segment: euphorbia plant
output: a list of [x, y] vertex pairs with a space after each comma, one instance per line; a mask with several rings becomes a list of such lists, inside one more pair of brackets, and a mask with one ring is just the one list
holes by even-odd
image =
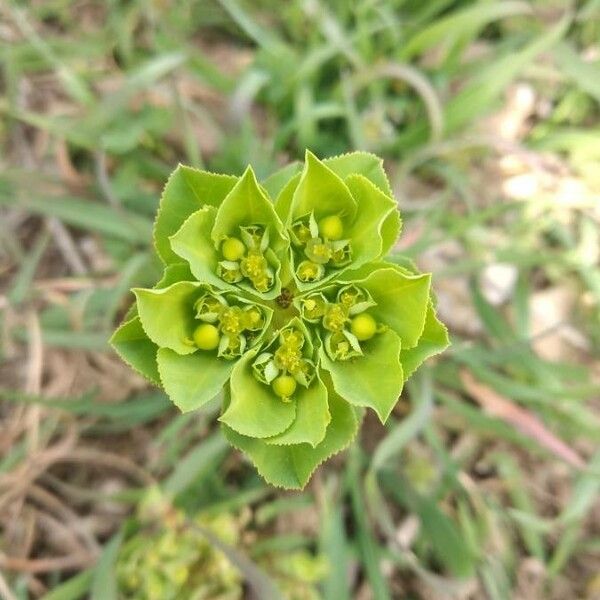
[[303, 488], [319, 464], [345, 447], [354, 439], [364, 407], [373, 409], [383, 424], [390, 415], [406, 380], [425, 359], [443, 350], [448, 344], [446, 328], [437, 320], [431, 297], [430, 276], [383, 260], [398, 238], [401, 220], [379, 157], [359, 151], [322, 161], [307, 151], [305, 163], [290, 165], [259, 184], [250, 166], [240, 178], [179, 166], [169, 179], [162, 196], [154, 230], [154, 246], [165, 266], [163, 278], [151, 289], [134, 289], [136, 301], [111, 341], [123, 360], [162, 388], [183, 412], [197, 409], [224, 391], [220, 423], [229, 443], [246, 453], [268, 483], [288, 488]]

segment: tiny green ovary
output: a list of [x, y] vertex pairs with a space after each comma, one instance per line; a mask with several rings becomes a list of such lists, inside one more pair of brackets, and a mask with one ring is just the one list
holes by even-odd
[[325, 238], [334, 241], [340, 240], [342, 238], [344, 231], [344, 227], [341, 218], [337, 215], [330, 215], [320, 220], [318, 225], [320, 234]]
[[271, 386], [275, 394], [283, 400], [288, 402], [296, 390], [297, 384], [295, 380], [292, 376], [286, 375], [281, 375], [275, 378], [271, 384]]
[[244, 256], [246, 252], [246, 248], [242, 241], [234, 237], [230, 237], [223, 242], [221, 247], [221, 251], [223, 255], [226, 260], [234, 262], [240, 260]]
[[207, 323], [202, 323], [194, 329], [193, 338], [195, 343], [198, 348], [202, 350], [214, 350], [219, 346], [220, 338], [220, 334], [218, 328], [211, 324]]
[[359, 341], [365, 341], [371, 339], [377, 331], [377, 323], [373, 317], [368, 313], [364, 312], [359, 314], [351, 320], [351, 331]]

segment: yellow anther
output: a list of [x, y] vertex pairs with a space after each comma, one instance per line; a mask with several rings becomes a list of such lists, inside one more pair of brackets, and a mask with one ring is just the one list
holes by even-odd
[[304, 223], [300, 222], [295, 224], [292, 229], [296, 237], [301, 244], [306, 244], [311, 238], [311, 232], [309, 227]]
[[228, 335], [238, 335], [245, 327], [245, 316], [241, 308], [235, 306], [233, 307], [228, 307], [224, 309], [220, 316], [221, 331]]
[[301, 368], [302, 360], [302, 355], [299, 350], [299, 349], [284, 345], [283, 345], [278, 348], [274, 354], [275, 365], [280, 369], [293, 373], [297, 372]]
[[318, 264], [326, 264], [330, 259], [332, 255], [332, 252], [329, 244], [318, 238], [313, 238], [307, 242], [305, 252], [306, 256], [312, 261]]
[[310, 261], [304, 261], [300, 263], [297, 269], [297, 275], [299, 280], [303, 282], [313, 282], [322, 279], [324, 274], [324, 270], [323, 266]]
[[258, 279], [265, 276], [265, 271], [267, 267], [267, 261], [259, 252], [251, 251], [241, 262], [241, 269], [243, 274], [251, 279]]
[[323, 319], [323, 326], [330, 331], [336, 332], [342, 330], [348, 319], [348, 313], [347, 308], [340, 304], [334, 304], [329, 307]]

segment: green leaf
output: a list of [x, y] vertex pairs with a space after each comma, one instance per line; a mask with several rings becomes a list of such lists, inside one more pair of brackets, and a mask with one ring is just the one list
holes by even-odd
[[447, 328], [438, 319], [435, 310], [431, 301], [428, 305], [424, 328], [416, 346], [409, 349], [402, 349], [400, 356], [401, 361], [404, 371], [405, 378], [408, 379], [423, 362], [430, 357], [440, 353], [450, 345]]
[[211, 352], [198, 351], [194, 353], [183, 356], [167, 348], [160, 348], [157, 357], [158, 369], [164, 390], [176, 406], [183, 412], [188, 412], [199, 408], [214, 398], [221, 390], [231, 375], [235, 362], [219, 358]]
[[314, 448], [307, 444], [300, 444], [285, 446], [276, 446], [265, 443], [265, 441], [241, 435], [223, 424], [224, 434], [232, 445], [248, 455], [263, 478], [270, 484], [287, 489], [303, 489], [319, 464], [348, 446], [356, 434], [358, 426], [357, 418], [351, 406], [330, 389], [329, 396], [329, 406], [331, 414], [331, 421], [327, 429], [326, 435], [322, 442]]
[[383, 167], [383, 160], [377, 156], [367, 152], [358, 151], [326, 159], [325, 158], [322, 162], [344, 180], [349, 176], [355, 174], [359, 174], [365, 177], [369, 180], [388, 196], [393, 196], [391, 188], [386, 174]]
[[303, 164], [298, 161], [294, 161], [275, 172], [262, 182], [262, 186], [266, 189], [272, 200], [278, 197], [278, 196], [282, 190], [295, 175], [301, 172]]
[[[381, 191], [363, 175], [351, 175], [344, 180], [357, 203], [359, 216], [349, 230], [347, 235], [351, 240], [354, 254], [353, 267], [358, 267], [365, 263], [382, 257], [390, 249], [390, 245], [384, 245], [383, 233], [385, 224], [392, 213], [397, 213], [396, 203]], [[396, 240], [398, 231], [394, 233], [393, 228], [394, 224], [399, 224], [399, 219], [392, 219], [385, 230], [386, 236], [385, 242], [393, 244]]]
[[162, 278], [157, 283], [154, 287], [156, 289], [169, 287], [171, 285], [180, 281], [194, 281], [194, 277], [187, 262], [180, 262], [167, 265], [164, 270]]
[[409, 38], [400, 51], [400, 59], [406, 61], [418, 54], [430, 48], [436, 47], [460, 34], [462, 36], [471, 32], [475, 32], [489, 23], [499, 19], [531, 12], [531, 8], [527, 2], [509, 0], [499, 3], [478, 3], [474, 5], [468, 6], [461, 10], [449, 11], [448, 15], [442, 18], [433, 20], [427, 27], [419, 28], [416, 34]]
[[210, 477], [219, 466], [227, 452], [227, 443], [218, 430], [202, 439], [185, 454], [179, 458], [173, 471], [161, 484], [162, 490], [171, 497], [175, 497], [200, 480]]
[[89, 590], [93, 576], [93, 570], [88, 569], [72, 577], [55, 587], [49, 592], [42, 597], [42, 600], [78, 600], [83, 597]]
[[560, 68], [561, 74], [566, 76], [578, 85], [579, 88], [591, 96], [598, 102], [600, 102], [600, 65], [597, 61], [585, 61], [579, 56], [573, 46], [566, 42], [561, 42], [553, 49], [553, 54]]
[[268, 444], [285, 445], [304, 443], [308, 443], [313, 447], [317, 446], [325, 437], [327, 427], [331, 419], [328, 407], [327, 388], [317, 376], [308, 389], [300, 385], [294, 395], [296, 406], [296, 416], [290, 427], [282, 433], [278, 435], [265, 440]]
[[187, 218], [199, 209], [206, 205], [218, 207], [239, 178], [232, 176], [212, 173], [181, 165], [177, 169], [172, 173], [164, 189], [160, 202], [159, 210], [154, 228], [154, 244], [159, 255], [165, 264], [181, 261], [173, 251], [169, 242], [169, 237], [176, 233]]
[[363, 287], [370, 292], [377, 305], [368, 311], [378, 320], [393, 329], [401, 338], [403, 350], [416, 346], [423, 331], [429, 301], [431, 274], [410, 275], [393, 265], [385, 263], [377, 263], [373, 265], [368, 265], [354, 273], [345, 273], [344, 282], [351, 282]]
[[159, 347], [149, 339], [144, 330], [141, 324], [140, 318], [136, 315], [131, 319], [121, 324], [113, 334], [110, 340], [110, 343], [121, 359], [139, 373], [154, 383], [160, 386], [160, 382], [156, 360], [156, 354]]
[[419, 493], [415, 490], [410, 481], [392, 471], [382, 470], [380, 476], [384, 488], [408, 510], [418, 515], [421, 523], [422, 538], [431, 548], [436, 559], [454, 576], [461, 579], [473, 576], [475, 569], [474, 556], [467, 540], [452, 518], [439, 509], [435, 500]]
[[272, 289], [265, 293], [258, 292], [252, 287], [243, 281], [238, 285], [248, 291], [261, 297], [272, 299], [278, 296], [281, 291], [281, 282], [280, 273], [281, 265], [279, 257], [284, 255], [288, 245], [287, 237], [284, 232], [284, 228], [271, 202], [260, 187], [252, 170], [249, 166], [220, 206], [217, 213], [214, 226], [211, 233], [212, 239], [217, 248], [225, 237], [240, 235], [239, 226], [261, 225], [269, 233], [269, 251], [265, 251], [265, 257], [275, 273], [275, 284]]
[[338, 215], [344, 220], [353, 221], [357, 210], [356, 203], [350, 191], [341, 178], [309, 151], [307, 151], [305, 166], [292, 200], [291, 210], [288, 216], [288, 225], [297, 217], [301, 217], [314, 211], [317, 221], [322, 217], [334, 214]]
[[350, 555], [350, 546], [347, 538], [345, 526], [345, 508], [338, 500], [334, 490], [330, 489], [326, 484], [323, 488], [322, 500], [323, 506], [320, 512], [321, 518], [319, 532], [319, 552], [328, 560], [329, 568], [322, 583], [323, 597], [338, 600], [350, 600], [351, 596], [348, 574]]
[[277, 435], [285, 431], [294, 421], [296, 414], [296, 400], [283, 401], [275, 395], [270, 387], [258, 381], [252, 371], [252, 363], [256, 356], [256, 351], [246, 353], [237, 363], [232, 371], [230, 384], [231, 396], [229, 406], [218, 419], [239, 433], [257, 438], [265, 438]]
[[53, 197], [51, 202], [48, 198], [31, 196], [23, 197], [17, 194], [2, 194], [0, 196], [0, 206], [15, 206], [30, 213], [58, 218], [65, 223], [82, 230], [93, 231], [134, 244], [147, 244], [151, 229], [150, 219], [120, 208], [118, 218], [115, 218], [114, 208], [90, 200], [70, 197]]
[[393, 249], [399, 237], [402, 230], [402, 219], [399, 210], [393, 210], [388, 216], [382, 225], [381, 229], [382, 243], [382, 256], [384, 256]]
[[284, 242], [283, 231], [283, 226], [276, 213], [272, 204], [259, 185], [252, 168], [248, 167], [221, 205], [218, 210], [212, 234], [213, 241], [218, 245], [226, 236], [239, 235], [239, 225], [246, 226], [257, 224], [263, 225], [270, 228], [270, 246], [276, 250], [280, 249]]
[[420, 518], [424, 537], [428, 538], [438, 559], [446, 566], [452, 575], [458, 578], [467, 578], [473, 576], [475, 565], [469, 546], [455, 523], [428, 498], [422, 496], [415, 502], [416, 511]]
[[[486, 69], [482, 69], [455, 95], [446, 104], [446, 116], [447, 132], [452, 132], [472, 121], [474, 116], [493, 106], [496, 100], [505, 90], [508, 84], [530, 63], [540, 54], [550, 48], [561, 39], [570, 24], [573, 15], [567, 10], [564, 17], [553, 26], [545, 28], [542, 33], [530, 43], [517, 51], [512, 52], [488, 64]], [[496, 5], [487, 5], [488, 9], [494, 6], [502, 6], [501, 3]]]
[[194, 325], [194, 313], [193, 306], [199, 284], [191, 282], [178, 282], [166, 288], [156, 290], [139, 288], [133, 290], [136, 296], [139, 315], [143, 328], [150, 340], [160, 347], [169, 348], [180, 354], [191, 354], [197, 349], [191, 341]]
[[274, 202], [274, 207], [280, 219], [284, 223], [289, 223], [289, 219], [291, 212], [291, 208], [294, 196], [301, 179], [301, 173], [297, 173], [288, 181], [277, 196]]
[[404, 380], [402, 366], [399, 359], [401, 347], [401, 340], [393, 330], [388, 330], [361, 344], [364, 355], [347, 361], [332, 361], [322, 346], [320, 350], [321, 366], [330, 372], [334, 388], [340, 396], [353, 405], [372, 408], [377, 414], [381, 422], [385, 422], [401, 394]]
[[111, 538], [104, 548], [94, 572], [90, 593], [90, 600], [117, 600], [118, 596], [118, 591], [115, 570], [118, 555], [125, 533], [121, 530]]
[[214, 207], [206, 207], [195, 212], [187, 218], [181, 227], [170, 239], [172, 249], [179, 257], [185, 259], [189, 264], [195, 279], [204, 283], [208, 283], [224, 289], [235, 289], [217, 276], [217, 268], [220, 257], [211, 238], [211, 233], [216, 219], [217, 211]]

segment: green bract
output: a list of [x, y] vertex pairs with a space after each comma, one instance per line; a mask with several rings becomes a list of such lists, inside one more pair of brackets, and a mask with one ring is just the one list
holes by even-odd
[[163, 278], [151, 289], [135, 289], [136, 302], [111, 340], [115, 349], [133, 368], [164, 389], [181, 411], [195, 410], [224, 390], [220, 422], [228, 441], [248, 455], [266, 481], [285, 488], [303, 488], [318, 464], [347, 446], [356, 434], [363, 407], [372, 408], [383, 423], [388, 418], [402, 390], [404, 382], [424, 360], [448, 346], [447, 331], [437, 318], [431, 297], [430, 276], [381, 260], [394, 245], [400, 229], [400, 216], [379, 158], [361, 151], [322, 161], [308, 151], [304, 165], [290, 165], [259, 184], [250, 166], [240, 178], [201, 171], [179, 165], [164, 189], [154, 231], [154, 245], [165, 266]]

